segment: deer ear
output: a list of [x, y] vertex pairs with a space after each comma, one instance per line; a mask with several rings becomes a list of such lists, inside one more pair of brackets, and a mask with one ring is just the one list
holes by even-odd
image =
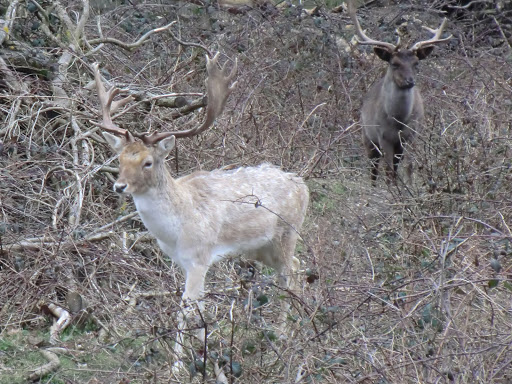
[[104, 137], [107, 142], [115, 152], [120, 153], [121, 153], [126, 143], [125, 137], [121, 138], [107, 132], [102, 132], [103, 137]]
[[393, 56], [391, 51], [388, 49], [380, 47], [374, 47], [374, 53], [381, 59], [387, 62], [389, 62]]
[[175, 146], [175, 136], [171, 136], [169, 137], [164, 139], [158, 142], [157, 148], [159, 153], [162, 157], [166, 157], [171, 151]]
[[422, 60], [429, 56], [433, 51], [434, 47], [435, 46], [427, 46], [425, 47], [417, 49], [415, 53], [419, 60]]

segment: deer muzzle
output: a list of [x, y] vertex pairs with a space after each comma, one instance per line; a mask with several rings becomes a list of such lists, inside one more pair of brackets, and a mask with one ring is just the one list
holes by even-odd
[[123, 183], [117, 183], [117, 181], [114, 185], [114, 190], [115, 192], [120, 194], [125, 193], [126, 187], [127, 189], [127, 184]]

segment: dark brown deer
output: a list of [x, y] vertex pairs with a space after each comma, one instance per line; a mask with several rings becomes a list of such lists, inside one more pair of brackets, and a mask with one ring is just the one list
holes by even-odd
[[[349, 1], [349, 13], [355, 26], [358, 43], [362, 45], [373, 45], [375, 54], [389, 64], [386, 74], [370, 88], [363, 102], [362, 111], [362, 123], [363, 143], [371, 163], [371, 181], [375, 184], [378, 174], [378, 166], [380, 158], [384, 158], [388, 179], [396, 181], [398, 166], [404, 155], [404, 148], [413, 144], [415, 135], [421, 127], [424, 119], [424, 109], [423, 102], [420, 92], [416, 86], [416, 76], [419, 61], [428, 57], [433, 50], [433, 45], [449, 40], [452, 36], [441, 38], [447, 20], [446, 17], [437, 29], [425, 28], [434, 35], [431, 39], [415, 43], [410, 49], [400, 49], [400, 40], [396, 45], [371, 39], [363, 31], [356, 16], [354, 5]], [[411, 182], [412, 170], [412, 161], [410, 160], [406, 168], [407, 179]]]

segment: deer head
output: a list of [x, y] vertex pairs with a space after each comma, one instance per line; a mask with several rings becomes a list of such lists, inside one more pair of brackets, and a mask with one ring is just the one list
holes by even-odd
[[[199, 134], [209, 128], [224, 109], [227, 99], [237, 84], [233, 82], [237, 69], [237, 61], [230, 72], [225, 64], [220, 68], [218, 64], [219, 52], [211, 59], [207, 56], [207, 66], [208, 77], [206, 82], [208, 103], [206, 109], [206, 116], [202, 124], [189, 130], [172, 132], [133, 133], [119, 127], [113, 123], [112, 114], [132, 100], [131, 96], [117, 100], [113, 99], [125, 90], [113, 87], [107, 91], [101, 79], [98, 63], [93, 65], [94, 75], [101, 107], [102, 121], [99, 125], [104, 129], [103, 136], [114, 150], [120, 154], [120, 170], [119, 177], [114, 186], [115, 192], [137, 194], [144, 193], [147, 189], [158, 184], [167, 173], [165, 165], [165, 158], [174, 147], [176, 138], [191, 137]], [[141, 142], [135, 141], [135, 137], [139, 138]]]
[[421, 41], [416, 43], [408, 49], [400, 49], [400, 39], [396, 44], [375, 40], [367, 36], [362, 29], [356, 15], [355, 8], [351, 0], [349, 3], [349, 14], [354, 24], [358, 43], [361, 45], [373, 45], [375, 54], [382, 60], [386, 61], [389, 65], [388, 70], [397, 87], [403, 89], [412, 88], [415, 84], [415, 75], [417, 71], [418, 62], [428, 57], [432, 52], [434, 48], [434, 44], [438, 44], [451, 39], [451, 35], [445, 38], [441, 38], [444, 29], [447, 22], [446, 17], [437, 29], [432, 29], [423, 25], [423, 28], [434, 34], [432, 38], [427, 40]]

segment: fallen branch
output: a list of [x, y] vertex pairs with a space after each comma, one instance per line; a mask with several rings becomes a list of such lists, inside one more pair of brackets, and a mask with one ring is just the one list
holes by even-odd
[[228, 384], [228, 380], [224, 373], [222, 368], [218, 365], [218, 362], [215, 362], [213, 366], [214, 370], [214, 373], [216, 377], [216, 382], [219, 383], [224, 384]]
[[51, 314], [59, 319], [51, 326], [50, 331], [50, 340], [49, 340], [51, 344], [55, 344], [59, 342], [59, 334], [66, 329], [71, 321], [71, 316], [69, 312], [63, 308], [59, 307], [52, 303], [50, 303], [47, 307]]
[[26, 249], [36, 249], [47, 248], [55, 246], [59, 246], [60, 247], [70, 245], [76, 246], [77, 243], [88, 242], [95, 242], [103, 240], [115, 234], [113, 231], [107, 231], [105, 230], [117, 224], [130, 219], [137, 215], [137, 212], [133, 212], [121, 217], [112, 222], [97, 229], [89, 234], [82, 240], [78, 241], [69, 236], [63, 239], [56, 240], [50, 236], [44, 236], [31, 238], [27, 238], [16, 243], [4, 245], [9, 251], [20, 251]]
[[40, 350], [43, 355], [49, 362], [37, 368], [29, 375], [27, 379], [31, 381], [35, 381], [40, 379], [46, 375], [58, 369], [60, 365], [60, 360], [58, 356], [54, 353], [50, 351], [46, 350]]

